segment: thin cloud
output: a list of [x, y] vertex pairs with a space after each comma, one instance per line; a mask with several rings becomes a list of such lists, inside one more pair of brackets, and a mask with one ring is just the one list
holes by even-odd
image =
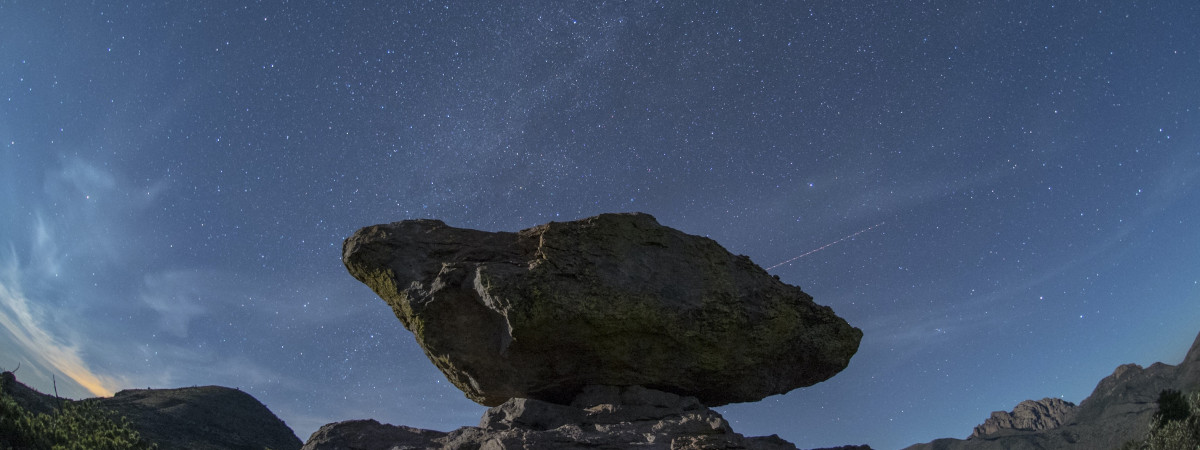
[[99, 396], [112, 396], [117, 382], [110, 378], [93, 373], [80, 355], [77, 347], [59, 341], [42, 326], [41, 315], [33, 308], [32, 303], [15, 284], [11, 280], [7, 282], [0, 281], [0, 326], [8, 332], [24, 353], [32, 356], [40, 365], [54, 368], [93, 394]]
[[35, 214], [34, 227], [34, 235], [33, 250], [31, 253], [31, 265], [48, 277], [58, 276], [62, 269], [62, 264], [59, 258], [59, 253], [51, 231], [50, 225], [46, 223], [41, 213]]
[[169, 271], [144, 276], [141, 300], [158, 314], [160, 329], [177, 337], [187, 337], [189, 324], [192, 319], [207, 312], [202, 305], [202, 294], [204, 290], [204, 278], [201, 274], [191, 271]]
[[11, 241], [6, 258], [0, 259], [0, 328], [4, 329], [6, 348], [0, 354], [20, 357], [34, 367], [35, 380], [47, 384], [51, 381], [48, 374], [61, 374], [79, 386], [70, 388], [81, 394], [111, 396], [120, 380], [95, 373], [84, 358], [87, 340], [78, 335], [79, 330], [68, 317], [80, 309], [73, 303], [78, 297], [70, 295], [80, 267], [73, 261], [96, 261], [109, 257], [112, 246], [107, 237], [97, 234], [103, 219], [95, 214], [99, 211], [119, 210], [119, 203], [107, 202], [108, 208], [95, 208], [92, 204], [98, 199], [115, 198], [116, 178], [101, 168], [78, 159], [66, 159], [60, 168], [45, 175], [42, 204], [56, 205], [50, 212], [33, 207], [26, 230], [29, 234], [28, 253], [22, 256]]

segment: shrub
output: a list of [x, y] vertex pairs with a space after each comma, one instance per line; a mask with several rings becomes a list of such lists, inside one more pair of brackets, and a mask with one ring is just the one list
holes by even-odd
[[1172, 450], [1193, 449], [1200, 450], [1200, 392], [1196, 392], [1186, 395], [1174, 390], [1164, 390], [1159, 396], [1158, 403], [1159, 409], [1145, 438], [1140, 441], [1131, 441], [1122, 446], [1121, 450]]
[[66, 403], [52, 414], [34, 414], [27, 411], [6, 393], [0, 393], [0, 449], [88, 450], [93, 449], [101, 450], [154, 449], [158, 447], [154, 444], [143, 440], [124, 417], [114, 420], [112, 413], [98, 406], [95, 401], [88, 400]]
[[1181, 392], [1173, 389], [1166, 389], [1161, 392], [1157, 401], [1158, 411], [1155, 415], [1156, 425], [1160, 427], [1164, 426], [1169, 422], [1186, 420], [1191, 415], [1190, 408], [1187, 400]]

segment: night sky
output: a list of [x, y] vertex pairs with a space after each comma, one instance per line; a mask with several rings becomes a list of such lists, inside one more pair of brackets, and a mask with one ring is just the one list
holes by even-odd
[[469, 401], [436, 370], [382, 300], [347, 274], [340, 261], [341, 241], [362, 226], [414, 218], [436, 218], [458, 227], [510, 231], [609, 212], [642, 211], [684, 232], [711, 237], [731, 251], [770, 269], [864, 331], [862, 346], [845, 371], [824, 383], [754, 403], [718, 408], [739, 433], [778, 434], [802, 447], [867, 443], [886, 450], [941, 437], [965, 437], [994, 410], [1009, 410], [1021, 400], [1056, 396], [1077, 403], [1120, 363], [1179, 362], [1200, 328], [1200, 7], [1197, 1], [629, 2], [501, 2], [165, 1], [133, 3], [0, 0], [0, 366], [40, 391], [84, 398], [130, 388], [226, 385], [254, 394], [305, 438], [323, 423], [362, 418], [444, 431], [477, 423], [485, 408]]

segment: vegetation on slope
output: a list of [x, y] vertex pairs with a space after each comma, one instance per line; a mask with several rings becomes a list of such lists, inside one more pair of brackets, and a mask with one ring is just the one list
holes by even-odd
[[1140, 441], [1132, 441], [1125, 444], [1121, 450], [1161, 450], [1200, 449], [1200, 392], [1194, 392], [1187, 395], [1175, 390], [1169, 389], [1161, 392], [1157, 401], [1159, 410], [1156, 414], [1146, 437]]
[[0, 389], [0, 449], [92, 450], [156, 449], [156, 445], [146, 441], [135, 431], [124, 417], [114, 418], [111, 412], [100, 407], [92, 400], [62, 402], [61, 406], [49, 414], [30, 412], [20, 404], [5, 390]]

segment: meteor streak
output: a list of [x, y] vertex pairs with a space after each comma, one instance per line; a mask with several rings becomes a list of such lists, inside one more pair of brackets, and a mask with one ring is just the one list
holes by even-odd
[[780, 263], [767, 268], [766, 270], [769, 271], [792, 262], [799, 259], [825, 249], [836, 244], [855, 237], [863, 233], [871, 230], [885, 224], [887, 222], [881, 222], [834, 241], [826, 244], [797, 256]]

